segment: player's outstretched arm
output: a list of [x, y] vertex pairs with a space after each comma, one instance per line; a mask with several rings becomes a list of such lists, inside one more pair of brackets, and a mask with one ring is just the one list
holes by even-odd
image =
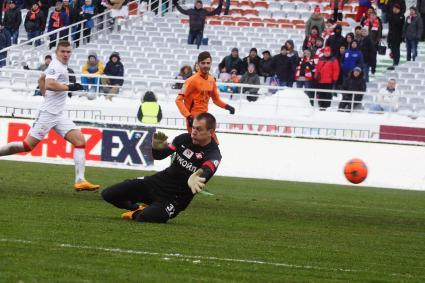
[[183, 14], [185, 15], [189, 15], [190, 13], [186, 10], [181, 7], [178, 2], [178, 0], [173, 0], [173, 3], [178, 11]]
[[220, 0], [219, 3], [218, 7], [215, 9], [211, 11], [209, 11], [205, 14], [208, 16], [220, 15], [218, 14], [220, 14], [222, 10], [223, 0]]

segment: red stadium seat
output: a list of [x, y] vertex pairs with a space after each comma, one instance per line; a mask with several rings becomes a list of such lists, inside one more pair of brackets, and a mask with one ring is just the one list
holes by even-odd
[[245, 9], [247, 10], [243, 10], [242, 15], [253, 15], [258, 16], [259, 12], [257, 10], [251, 9]]
[[279, 27], [282, 28], [294, 28], [294, 25], [290, 23], [279, 23]]
[[209, 25], [222, 25], [222, 22], [218, 20], [210, 20], [209, 23]]
[[250, 25], [250, 23], [246, 21], [238, 21], [237, 24], [237, 26], [244, 27], [242, 26], [249, 27]]
[[223, 25], [228, 26], [236, 26], [236, 22], [232, 21], [223, 21]]
[[263, 27], [266, 25], [262, 22], [252, 22], [251, 25], [253, 27]]
[[267, 9], [269, 6], [270, 5], [266, 2], [254, 2], [254, 8], [256, 8], [263, 7]]

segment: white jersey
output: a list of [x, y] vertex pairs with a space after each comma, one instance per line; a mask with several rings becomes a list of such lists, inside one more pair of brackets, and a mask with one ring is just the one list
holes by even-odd
[[[65, 103], [67, 98], [67, 91], [54, 91], [46, 90], [45, 97], [44, 95], [44, 100], [41, 106], [40, 111], [44, 111], [48, 112], [52, 114], [57, 114], [63, 111], [65, 107]], [[48, 67], [45, 71], [46, 79], [53, 79], [59, 83], [67, 85], [69, 84], [69, 76], [67, 68], [67, 65], [63, 64], [55, 58], [51, 62]]]

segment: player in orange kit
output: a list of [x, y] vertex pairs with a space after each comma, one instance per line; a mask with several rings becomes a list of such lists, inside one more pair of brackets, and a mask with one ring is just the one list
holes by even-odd
[[[190, 134], [194, 118], [201, 113], [208, 111], [208, 105], [210, 97], [216, 105], [227, 110], [233, 115], [235, 112], [235, 108], [222, 101], [219, 95], [214, 77], [209, 74], [212, 62], [212, 58], [209, 52], [205, 51], [199, 54], [198, 57], [199, 71], [195, 74], [186, 80], [182, 89], [176, 99], [177, 106], [182, 115], [186, 118], [187, 128]], [[213, 138], [217, 141], [215, 137]]]

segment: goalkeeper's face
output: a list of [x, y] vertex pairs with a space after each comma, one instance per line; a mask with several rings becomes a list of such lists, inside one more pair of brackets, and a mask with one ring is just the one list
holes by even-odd
[[197, 145], [204, 146], [210, 143], [212, 135], [210, 130], [207, 129], [206, 120], [204, 119], [200, 120], [194, 119], [193, 124], [191, 135], [192, 140], [193, 144]]
[[198, 63], [201, 71], [203, 72], [201, 73], [208, 74], [211, 68], [212, 61], [211, 58], [208, 58]]

